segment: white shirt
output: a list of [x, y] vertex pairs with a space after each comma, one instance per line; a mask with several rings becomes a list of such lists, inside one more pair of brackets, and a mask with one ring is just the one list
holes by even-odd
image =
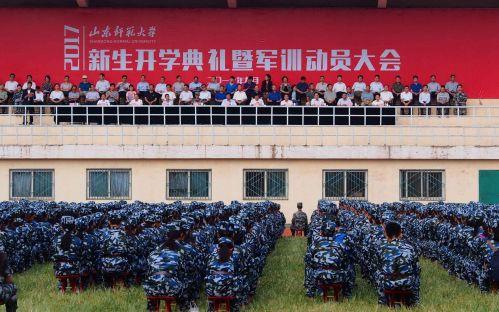
[[41, 90], [40, 92], [35, 92], [35, 97], [34, 101], [37, 102], [43, 102], [44, 100], [44, 94]]
[[310, 102], [311, 106], [325, 106], [325, 103], [323, 99], [321, 98], [317, 99], [313, 98]]
[[[22, 87], [23, 90], [25, 90], [29, 87], [27, 85], [28, 83], [29, 82], [25, 82]], [[33, 81], [31, 81], [32, 85], [31, 88], [34, 89], [36, 88], [36, 83]]]
[[247, 100], [247, 96], [245, 92], [243, 91], [236, 91], [233, 96], [233, 99], [236, 101], [243, 101]]
[[131, 106], [141, 106], [143, 105], [143, 101], [140, 99], [136, 100], [134, 99], [130, 101], [129, 104]]
[[383, 84], [380, 82], [373, 81], [370, 85], [371, 91], [373, 93], [381, 93], [379, 92], [383, 91]]
[[281, 106], [294, 106], [294, 105], [293, 101], [289, 100], [285, 101], [287, 100], [282, 100], [280, 103]]
[[385, 106], [385, 102], [380, 99], [381, 100], [375, 100], [370, 104], [373, 106]]
[[342, 82], [336, 82], [333, 86], [333, 92], [335, 93], [342, 92], [346, 92], [346, 84]]
[[52, 100], [56, 100], [54, 99], [60, 100], [64, 99], [64, 95], [62, 91], [58, 90], [54, 90], [50, 93], [49, 98]]
[[224, 99], [221, 104], [223, 106], [237, 106], [237, 102], [236, 104], [235, 100], [231, 99], [230, 100]]
[[366, 87], [366, 86], [365, 82], [358, 82], [358, 81], [353, 84], [352, 88], [354, 92], [360, 92], [365, 91]]
[[337, 103], [337, 106], [353, 106], [353, 105], [352, 101], [348, 98], [344, 99], [345, 98], [340, 98]]
[[413, 97], [412, 93], [411, 92], [407, 92], [403, 91], [400, 95], [401, 101], [412, 101]]
[[176, 98], [176, 94], [172, 91], [165, 91], [162, 95], [161, 99], [165, 101], [166, 95], [169, 95], [169, 99], [171, 100], [175, 100]]
[[98, 101], [97, 104], [97, 105], [102, 106], [110, 106], [110, 103], [108, 99], [107, 101], [107, 99], [103, 100], [102, 99]]
[[393, 93], [387, 90], [380, 92], [380, 98], [384, 103], [389, 102], [394, 99]]
[[105, 80], [98, 80], [95, 85], [95, 89], [99, 92], [105, 92], [109, 90], [110, 86], [110, 85], [109, 81]]
[[325, 82], [320, 82], [316, 84], [316, 91], [325, 92], [327, 88], [327, 83]]
[[10, 92], [15, 91], [18, 85], [18, 82], [16, 81], [12, 81], [8, 80], [5, 84], [4, 86], [6, 91]]
[[182, 102], [188, 102], [192, 101], [193, 97], [193, 95], [191, 91], [182, 91], [179, 96], [179, 100]]
[[261, 99], [256, 100], [254, 97], [250, 102], [250, 105], [253, 106], [265, 106], [263, 100]]
[[431, 99], [431, 94], [428, 92], [421, 92], [419, 95], [419, 102], [422, 104], [429, 104]]
[[155, 87], [155, 92], [160, 94], [164, 94], [166, 91], [166, 83], [158, 83]]
[[173, 100], [169, 99], [168, 101], [165, 99], [163, 99], [162, 104], [164, 106], [173, 106], [174, 103]]
[[211, 98], [211, 92], [207, 91], [201, 91], [199, 94], [200, 99], [203, 100], [210, 100]]

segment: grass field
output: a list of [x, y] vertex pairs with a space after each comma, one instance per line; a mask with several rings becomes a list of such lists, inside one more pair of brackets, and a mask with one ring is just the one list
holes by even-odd
[[[319, 299], [308, 299], [304, 294], [303, 282], [304, 270], [303, 256], [306, 248], [306, 241], [302, 238], [281, 238], [278, 243], [276, 250], [270, 255], [262, 277], [255, 297], [252, 304], [246, 307], [243, 311], [389, 311], [389, 309], [376, 305], [377, 299], [374, 289], [358, 276], [353, 298], [339, 303], [329, 303], [325, 304]], [[14, 276], [19, 289], [19, 311], [144, 311], [145, 307], [145, 297], [142, 288], [134, 287], [129, 289], [119, 288], [112, 290], [97, 288], [91, 289], [81, 294], [71, 294], [63, 295], [58, 292], [51, 265], [38, 265], [27, 272]], [[422, 259], [421, 305], [410, 311], [499, 311], [499, 294], [481, 294], [478, 289], [450, 276], [438, 264]], [[206, 306], [204, 300], [199, 303], [202, 312]]]

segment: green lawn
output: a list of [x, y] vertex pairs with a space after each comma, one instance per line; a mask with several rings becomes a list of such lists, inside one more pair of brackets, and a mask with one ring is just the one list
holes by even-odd
[[[376, 305], [377, 300], [375, 290], [361, 278], [357, 278], [357, 285], [352, 299], [337, 303], [329, 303], [325, 304], [319, 299], [311, 300], [304, 296], [303, 280], [304, 268], [303, 257], [307, 242], [302, 238], [284, 238], [279, 240], [276, 249], [269, 258], [252, 304], [245, 308], [244, 311], [367, 311], [390, 310]], [[27, 272], [14, 276], [19, 289], [19, 311], [145, 311], [145, 298], [142, 288], [136, 287], [128, 289], [120, 288], [113, 290], [95, 288], [78, 295], [71, 294], [63, 295], [58, 292], [51, 265], [38, 265]], [[422, 267], [421, 306], [410, 311], [499, 311], [499, 294], [481, 294], [477, 288], [448, 275], [438, 264], [423, 259]], [[205, 301], [199, 303], [203, 312], [205, 307]]]

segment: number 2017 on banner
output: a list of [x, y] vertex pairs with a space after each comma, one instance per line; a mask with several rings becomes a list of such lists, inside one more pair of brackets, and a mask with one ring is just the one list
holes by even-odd
[[76, 71], [80, 69], [80, 29], [76, 28], [66, 25], [64, 25], [64, 70]]

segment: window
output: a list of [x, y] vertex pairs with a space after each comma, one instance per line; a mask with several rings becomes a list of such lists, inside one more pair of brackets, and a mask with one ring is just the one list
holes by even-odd
[[400, 170], [400, 196], [401, 200], [444, 200], [444, 170]]
[[32, 170], [28, 169], [16, 170], [10, 170], [10, 198], [15, 200], [16, 199], [51, 199], [54, 197], [53, 192], [53, 184], [54, 170]]
[[344, 198], [366, 200], [367, 198], [367, 170], [323, 170], [323, 198], [337, 200]]
[[167, 170], [167, 183], [166, 187], [167, 191], [166, 195], [167, 199], [211, 199], [211, 170]]
[[131, 195], [131, 170], [127, 169], [89, 169], [87, 172], [87, 199], [130, 199]]
[[244, 199], [287, 199], [287, 170], [244, 170]]

